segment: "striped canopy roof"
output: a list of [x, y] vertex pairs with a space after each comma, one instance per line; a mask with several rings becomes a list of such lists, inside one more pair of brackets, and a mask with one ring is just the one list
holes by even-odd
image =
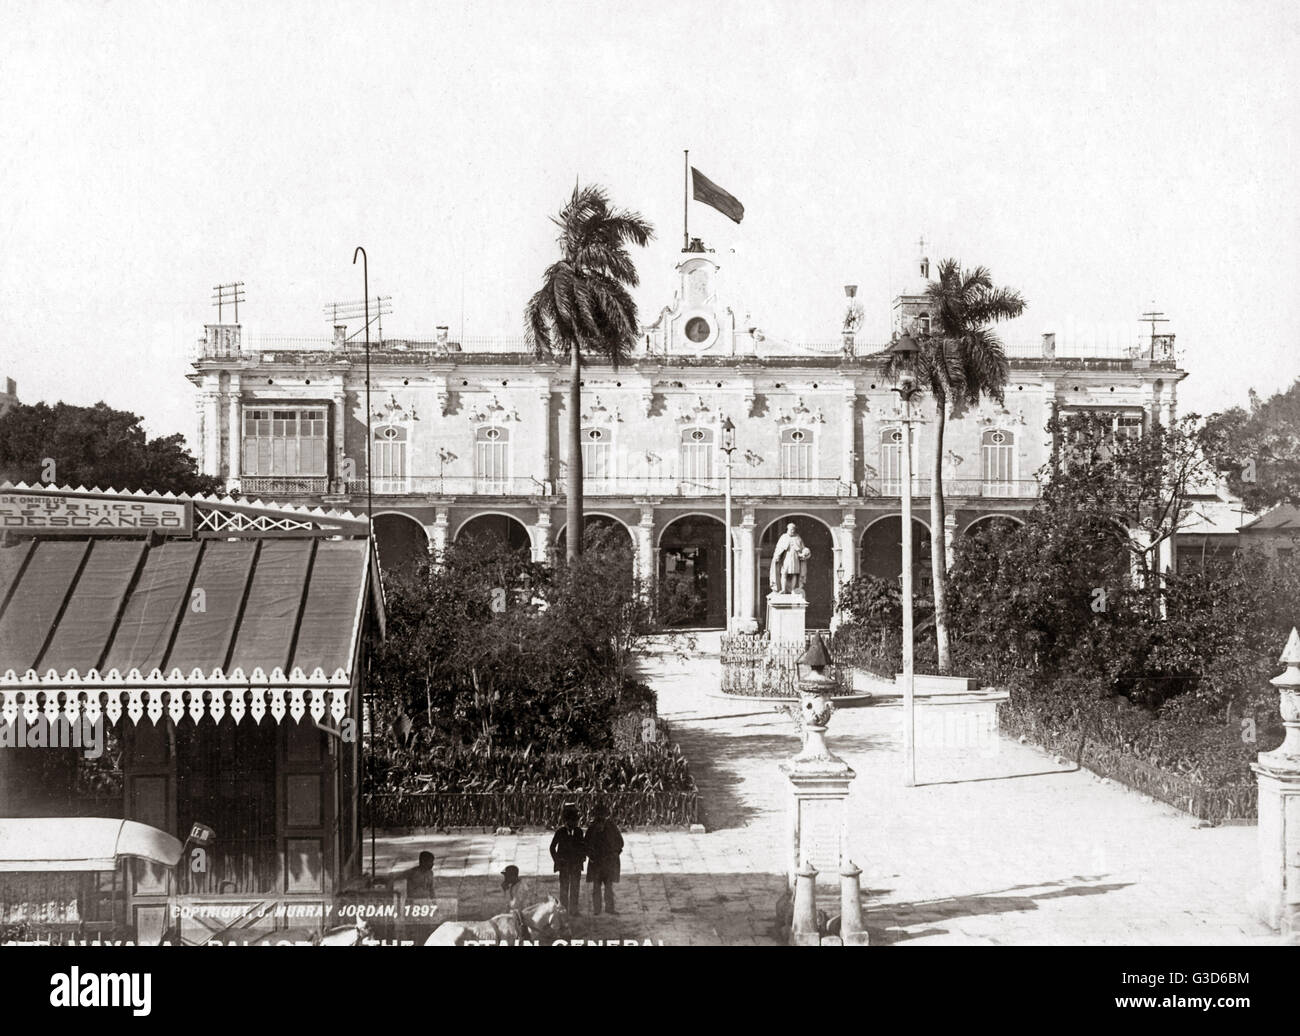
[[369, 540], [289, 535], [281, 538], [205, 539], [24, 539], [0, 548], [0, 697], [3, 719], [12, 722], [20, 708], [27, 718], [101, 714], [117, 721], [127, 692], [126, 713], [137, 722], [146, 713], [156, 721], [165, 709], [176, 719], [187, 712], [197, 720], [205, 712], [242, 718], [248, 690], [253, 698], [249, 712], [257, 721], [269, 709], [278, 721], [288, 711], [299, 719], [309, 710], [318, 721], [327, 709], [338, 717], [345, 711], [371, 580]]

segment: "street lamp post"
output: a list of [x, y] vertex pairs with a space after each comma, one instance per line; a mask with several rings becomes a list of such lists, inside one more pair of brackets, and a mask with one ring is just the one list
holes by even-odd
[[906, 332], [891, 346], [891, 351], [902, 363], [903, 373], [896, 388], [902, 404], [903, 439], [901, 452], [902, 596], [902, 636], [904, 695], [903, 739], [904, 751], [904, 784], [908, 787], [915, 786], [915, 720], [913, 588], [912, 471], [912, 425], [911, 400], [917, 389], [911, 366], [919, 347]]
[[735, 449], [735, 429], [730, 417], [725, 417], [722, 426], [721, 448], [725, 455], [724, 510], [724, 518], [726, 530], [725, 542], [726, 590], [726, 631], [729, 635], [733, 632], [734, 600], [734, 582], [733, 563], [734, 549], [732, 541], [732, 455]]
[[[365, 396], [366, 418], [366, 475], [368, 550], [375, 552], [373, 521], [373, 444], [371, 440], [371, 365], [368, 302], [368, 256], [363, 246], [357, 246], [354, 252], [352, 264], [356, 264], [358, 255], [362, 258], [363, 276], [365, 331]], [[374, 698], [369, 675], [367, 674], [367, 694], [369, 698], [370, 726], [370, 744], [373, 752], [376, 725], [376, 716], [374, 706]], [[376, 878], [376, 824], [372, 814], [369, 818], [371, 829], [371, 879]]]

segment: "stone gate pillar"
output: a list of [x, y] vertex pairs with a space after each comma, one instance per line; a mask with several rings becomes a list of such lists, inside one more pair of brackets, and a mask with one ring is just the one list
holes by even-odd
[[1286, 671], [1271, 681], [1281, 695], [1280, 710], [1287, 731], [1283, 743], [1271, 752], [1260, 753], [1252, 766], [1258, 781], [1258, 841], [1262, 880], [1261, 913], [1264, 920], [1285, 935], [1300, 934], [1300, 635], [1294, 627], [1280, 660], [1287, 665]]
[[788, 877], [793, 913], [789, 942], [794, 945], [818, 945], [827, 942], [809, 919], [816, 917], [816, 873], [838, 876], [841, 882], [840, 944], [867, 945], [868, 937], [862, 923], [859, 896], [859, 871], [849, 859], [847, 832], [847, 797], [856, 772], [828, 748], [824, 736], [835, 705], [823, 695], [832, 689], [831, 679], [818, 670], [830, 661], [818, 639], [801, 660], [810, 666], [822, 662], [799, 681], [799, 720], [803, 737], [803, 748], [780, 768], [790, 783], [791, 799]]

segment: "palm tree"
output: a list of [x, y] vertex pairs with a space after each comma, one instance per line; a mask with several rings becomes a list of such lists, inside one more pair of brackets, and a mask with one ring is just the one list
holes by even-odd
[[942, 475], [945, 424], [951, 407], [977, 405], [982, 395], [1002, 403], [1010, 369], [1003, 347], [991, 324], [1022, 315], [1027, 302], [1013, 289], [995, 287], [985, 266], [964, 271], [957, 260], [948, 258], [939, 265], [938, 280], [929, 282], [926, 293], [936, 311], [929, 332], [913, 333], [919, 348], [910, 362], [891, 352], [885, 355], [884, 376], [892, 380], [902, 373], [901, 366], [908, 363], [919, 387], [930, 390], [935, 404], [935, 425], [931, 495], [931, 547], [937, 649], [940, 672], [947, 673], [952, 669], [946, 597], [947, 563], [944, 533], [945, 508]]
[[615, 366], [628, 357], [639, 333], [636, 305], [629, 290], [640, 282], [627, 248], [630, 242], [643, 247], [654, 236], [653, 226], [637, 212], [612, 208], [606, 191], [597, 185], [575, 186], [571, 198], [552, 221], [558, 226], [561, 258], [545, 270], [542, 287], [530, 298], [525, 315], [526, 334], [537, 356], [567, 353], [570, 370], [568, 405], [569, 438], [566, 499], [566, 559], [571, 562], [580, 557], [583, 537], [583, 478], [581, 449], [580, 389], [583, 350], [608, 360]]

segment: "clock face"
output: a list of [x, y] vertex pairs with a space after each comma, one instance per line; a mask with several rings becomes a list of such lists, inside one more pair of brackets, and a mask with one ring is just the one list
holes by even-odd
[[685, 325], [684, 332], [688, 339], [697, 344], [705, 341], [711, 336], [711, 328], [708, 321], [704, 317], [696, 316], [688, 320]]

